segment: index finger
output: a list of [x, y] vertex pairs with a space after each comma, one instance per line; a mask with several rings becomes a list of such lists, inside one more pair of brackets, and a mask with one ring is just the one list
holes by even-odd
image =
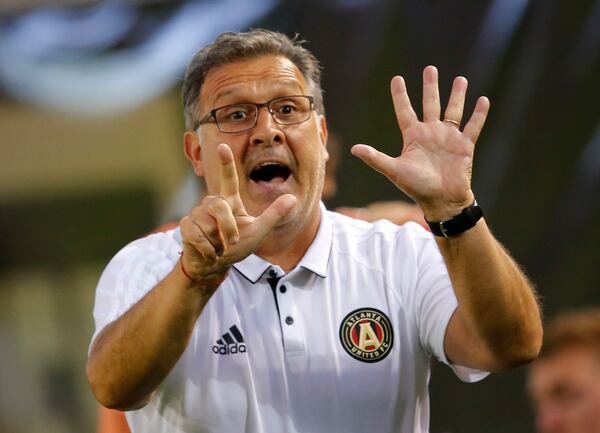
[[227, 197], [238, 195], [239, 189], [239, 183], [234, 159], [232, 151], [226, 143], [222, 143], [218, 145], [217, 151], [221, 162], [221, 171], [220, 196]]
[[418, 119], [411, 104], [407, 91], [404, 79], [400, 76], [395, 76], [391, 82], [391, 93], [392, 97], [397, 120], [401, 130], [403, 131], [409, 127], [412, 124], [418, 121]]

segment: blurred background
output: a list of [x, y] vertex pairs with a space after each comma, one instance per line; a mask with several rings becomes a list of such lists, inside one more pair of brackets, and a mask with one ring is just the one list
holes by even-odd
[[[562, 310], [600, 303], [599, 259], [600, 253], [600, 0], [190, 0], [186, 1], [136, 0], [101, 2], [90, 0], [0, 0], [0, 433], [94, 433], [96, 404], [84, 378], [86, 353], [93, 330], [92, 311], [95, 284], [107, 260], [125, 244], [166, 221], [177, 218], [192, 205], [196, 183], [181, 150], [183, 123], [179, 93], [183, 71], [192, 54], [222, 31], [264, 27], [292, 35], [298, 32], [325, 67], [323, 81], [329, 124], [341, 140], [338, 193], [329, 206], [362, 206], [376, 200], [407, 199], [388, 182], [349, 154], [350, 144], [368, 143], [390, 154], [398, 154], [402, 146], [389, 95], [389, 81], [395, 73], [405, 76], [414, 105], [420, 107], [421, 70], [430, 63], [439, 67], [442, 98], [447, 99], [453, 77], [464, 74], [470, 82], [466, 113], [472, 110], [476, 96], [487, 95], [493, 103], [487, 124], [477, 146], [473, 181], [475, 193], [493, 229], [537, 285], [547, 318]], [[446, 367], [436, 365], [432, 376], [431, 433], [533, 432], [531, 412], [524, 390], [524, 367], [470, 386], [460, 383]]]

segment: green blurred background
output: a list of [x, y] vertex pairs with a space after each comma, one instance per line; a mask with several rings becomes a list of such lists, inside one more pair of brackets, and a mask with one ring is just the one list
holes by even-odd
[[[91, 314], [96, 281], [109, 258], [123, 245], [180, 213], [191, 181], [181, 144], [183, 125], [178, 91], [184, 63], [193, 51], [222, 31], [262, 26], [293, 35], [297, 31], [324, 65], [323, 83], [329, 123], [342, 140], [338, 193], [329, 206], [361, 206], [376, 200], [407, 199], [387, 181], [348, 154], [352, 143], [368, 143], [389, 154], [398, 154], [402, 146], [389, 95], [389, 81], [394, 74], [404, 75], [414, 104], [419, 107], [422, 68], [431, 63], [439, 67], [442, 98], [447, 98], [453, 77], [464, 74], [470, 81], [468, 112], [479, 94], [489, 96], [493, 106], [476, 150], [473, 186], [490, 226], [538, 286], [547, 319], [562, 310], [600, 303], [599, 264], [600, 223], [600, 0], [468, 0], [192, 1], [135, 1], [109, 3], [79, 0], [56, 1], [66, 8], [39, 8], [39, 1], [0, 1], [0, 352], [0, 433], [58, 433], [95, 432], [95, 402], [85, 380], [85, 358], [93, 327]], [[431, 429], [432, 433], [533, 432], [531, 412], [524, 390], [525, 368], [493, 376], [478, 384], [462, 385], [446, 367], [435, 365], [431, 387]], [[134, 71], [134, 81], [121, 83], [126, 66]], [[101, 12], [112, 19], [94, 21]], [[177, 37], [165, 37], [179, 25]]]

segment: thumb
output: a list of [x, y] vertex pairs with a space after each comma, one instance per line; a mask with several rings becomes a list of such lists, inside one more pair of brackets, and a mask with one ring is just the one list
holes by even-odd
[[370, 146], [362, 144], [356, 144], [351, 149], [351, 153], [359, 158], [373, 169], [388, 177], [394, 172], [394, 166], [393, 166], [395, 159], [377, 150]]
[[286, 216], [291, 212], [297, 201], [296, 197], [291, 194], [286, 194], [277, 198], [261, 215], [256, 218], [261, 236], [265, 236], [274, 227]]

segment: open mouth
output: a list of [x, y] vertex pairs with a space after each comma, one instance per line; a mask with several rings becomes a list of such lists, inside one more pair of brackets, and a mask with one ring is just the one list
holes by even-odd
[[250, 179], [256, 182], [270, 182], [276, 180], [283, 181], [287, 180], [291, 173], [290, 168], [283, 164], [274, 162], [268, 162], [255, 167], [250, 173]]

